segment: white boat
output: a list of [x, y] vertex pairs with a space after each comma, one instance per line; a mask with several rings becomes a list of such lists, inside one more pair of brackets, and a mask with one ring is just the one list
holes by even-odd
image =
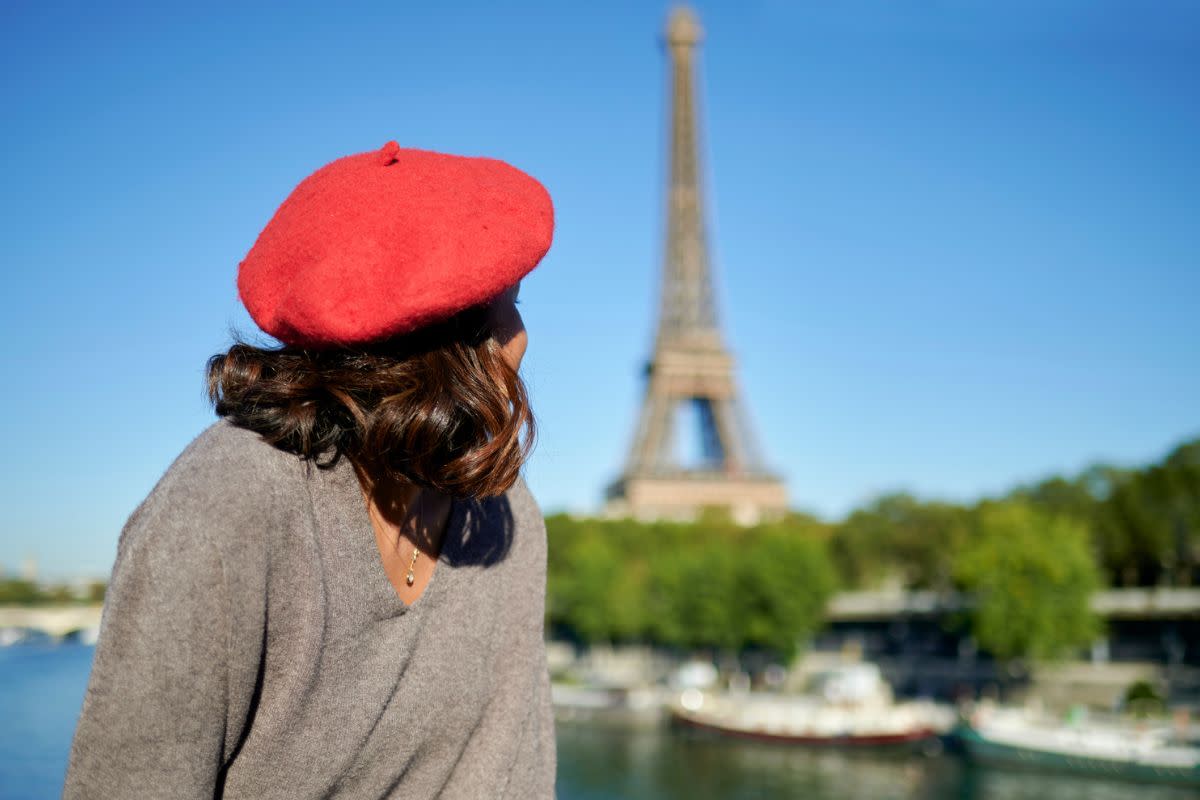
[[953, 728], [958, 715], [948, 706], [926, 701], [895, 702], [877, 667], [872, 664], [852, 664], [818, 675], [814, 692], [802, 696], [762, 692], [706, 692], [695, 689], [685, 690], [671, 703], [669, 709], [673, 721], [679, 725], [733, 737], [811, 746], [866, 747], [908, 746], [937, 742]]
[[1182, 734], [1183, 726], [1164, 723], [1141, 723], [1091, 719], [1080, 712], [1065, 720], [1056, 719], [1036, 711], [1016, 708], [1003, 708], [984, 704], [959, 726], [957, 734], [968, 757], [980, 762], [1142, 781], [1164, 782], [1200, 786], [1200, 746]]

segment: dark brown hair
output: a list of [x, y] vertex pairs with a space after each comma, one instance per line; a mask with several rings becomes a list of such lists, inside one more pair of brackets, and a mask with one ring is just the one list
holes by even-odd
[[284, 345], [274, 348], [250, 346], [235, 331], [230, 349], [207, 359], [207, 394], [218, 415], [258, 433], [275, 446], [308, 459], [325, 469], [344, 455], [374, 479], [403, 480], [455, 496], [484, 497], [500, 495], [514, 483], [533, 446], [537, 429], [522, 379], [506, 360], [488, 325], [488, 307], [476, 305], [440, 323], [369, 345], [316, 349]]

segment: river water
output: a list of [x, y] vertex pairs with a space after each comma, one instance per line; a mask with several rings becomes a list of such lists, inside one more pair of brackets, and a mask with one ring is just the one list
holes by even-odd
[[[670, 730], [640, 730], [563, 720], [558, 725], [558, 800], [741, 800], [779, 798], [810, 800], [1124, 800], [1181, 800], [1198, 797], [1194, 791], [1166, 786], [1145, 787], [1124, 783], [971, 767], [953, 756], [903, 758], [807, 750], [767, 744], [713, 739]], [[83, 697], [94, 647], [79, 644], [0, 646], [0, 800], [40, 800], [59, 797], [74, 726]]]

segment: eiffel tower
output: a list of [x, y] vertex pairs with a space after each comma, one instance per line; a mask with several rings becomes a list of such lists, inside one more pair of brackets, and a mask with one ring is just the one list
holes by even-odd
[[[786, 488], [779, 477], [765, 468], [739, 399], [733, 358], [723, 342], [716, 315], [701, 192], [699, 143], [694, 74], [695, 52], [703, 34], [694, 12], [679, 6], [669, 16], [665, 40], [670, 55], [672, 93], [670, 171], [667, 204], [667, 229], [659, 318], [653, 356], [645, 366], [645, 391], [636, 431], [621, 476], [605, 489], [605, 516], [631, 516], [641, 519], [693, 519], [703, 506], [727, 507], [734, 519], [746, 525], [780, 516], [787, 508]], [[698, 432], [699, 460], [684, 464], [677, 451], [681, 432], [678, 418], [682, 410], [690, 410]]]

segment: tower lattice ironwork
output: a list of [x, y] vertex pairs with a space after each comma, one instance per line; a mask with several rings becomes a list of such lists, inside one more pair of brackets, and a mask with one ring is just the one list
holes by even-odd
[[[734, 359], [724, 343], [717, 318], [702, 191], [695, 62], [702, 31], [694, 13], [683, 6], [672, 10], [664, 36], [671, 67], [670, 161], [660, 310], [653, 354], [645, 368], [645, 392], [634, 436], [622, 474], [606, 491], [606, 512], [648, 518], [686, 518], [694, 516], [701, 506], [728, 506], [739, 521], [750, 522], [779, 515], [787, 506], [786, 487], [763, 463], [735, 380]], [[680, 456], [680, 409], [691, 407], [698, 434], [698, 460], [684, 464]]]

